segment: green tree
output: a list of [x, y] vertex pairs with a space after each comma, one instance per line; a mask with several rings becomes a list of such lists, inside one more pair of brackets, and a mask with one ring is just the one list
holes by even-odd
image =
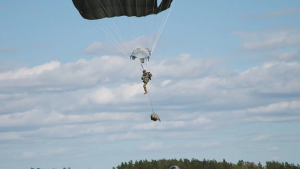
[[139, 162], [136, 160], [134, 164], [134, 169], [139, 169]]
[[190, 161], [188, 159], [184, 159], [183, 162], [184, 168], [189, 169], [190, 169]]
[[133, 166], [133, 161], [131, 159], [128, 163], [128, 169], [134, 169]]
[[279, 163], [279, 162], [272, 161], [268, 161], [267, 163], [266, 161], [266, 169], [284, 169], [284, 164]]
[[222, 164], [223, 169], [231, 169], [231, 167], [229, 163], [228, 164], [224, 158]]
[[[167, 159], [154, 160], [148, 161], [147, 159], [143, 160], [137, 161], [133, 164], [132, 159], [128, 162], [121, 162], [121, 165], [120, 165], [115, 168], [113, 166], [113, 169], [161, 169], [167, 169], [174, 165], [176, 165], [182, 168], [183, 169], [300, 169], [300, 167], [298, 163], [297, 165], [286, 163], [288, 162], [282, 163], [276, 162], [274, 161], [270, 161], [266, 162], [266, 166], [264, 167], [261, 163], [255, 164], [254, 162], [250, 162], [241, 160], [238, 161], [237, 164], [230, 163], [223, 159], [223, 161], [219, 162], [215, 160], [209, 160], [203, 159], [203, 161], [200, 161], [194, 158], [190, 160], [186, 159], [173, 159], [165, 160]], [[30, 168], [33, 169], [35, 168]]]
[[259, 169], [263, 169], [263, 167], [261, 163], [259, 162], [257, 166], [258, 166]]

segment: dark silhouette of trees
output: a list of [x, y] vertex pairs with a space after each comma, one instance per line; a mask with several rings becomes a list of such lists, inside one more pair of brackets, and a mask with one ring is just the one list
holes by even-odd
[[144, 160], [136, 161], [133, 163], [131, 159], [129, 162], [122, 163], [115, 168], [114, 166], [113, 169], [169, 169], [171, 166], [176, 165], [180, 167], [182, 169], [300, 169], [300, 165], [298, 163], [297, 165], [286, 163], [288, 162], [282, 163], [275, 161], [267, 161], [265, 166], [263, 166], [260, 162], [257, 164], [253, 163], [255, 162], [251, 162], [240, 160], [236, 163], [237, 164], [227, 162], [224, 158], [222, 162], [218, 162], [215, 160], [209, 160], [203, 159], [203, 161], [198, 160], [193, 158], [194, 159], [188, 160], [190, 159], [173, 159], [165, 160], [167, 159], [155, 160], [150, 160], [152, 161]]
[[[201, 161], [197, 159], [192, 158], [191, 160], [187, 159], [172, 159], [166, 160], [168, 159], [152, 160], [151, 161], [145, 160], [141, 160], [137, 161], [137, 160], [133, 163], [132, 159], [128, 162], [121, 162], [121, 164], [116, 167], [111, 168], [114, 169], [169, 169], [170, 167], [175, 165], [180, 167], [182, 169], [300, 169], [300, 165], [298, 164], [289, 164], [288, 162], [268, 161], [266, 163], [264, 167], [260, 162], [257, 164], [253, 163], [255, 162], [251, 162], [240, 160], [236, 163], [236, 164], [228, 162], [227, 162], [224, 158], [222, 162], [218, 162], [215, 160], [210, 160], [204, 159]], [[98, 167], [101, 167], [100, 163]], [[30, 169], [35, 169], [35, 168], [30, 167], [32, 168]], [[41, 168], [36, 168], [36, 169], [40, 169]], [[65, 167], [62, 169], [66, 169]], [[70, 167], [67, 169], [71, 169]]]

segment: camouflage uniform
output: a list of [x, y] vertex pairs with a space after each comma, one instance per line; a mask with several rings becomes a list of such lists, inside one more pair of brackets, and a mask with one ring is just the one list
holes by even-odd
[[153, 75], [149, 72], [146, 72], [146, 70], [143, 70], [143, 74], [141, 78], [142, 79], [144, 83], [143, 87], [145, 92], [144, 94], [147, 94], [148, 93], [147, 90], [146, 86], [149, 81], [150, 79], [151, 81], [151, 76]]

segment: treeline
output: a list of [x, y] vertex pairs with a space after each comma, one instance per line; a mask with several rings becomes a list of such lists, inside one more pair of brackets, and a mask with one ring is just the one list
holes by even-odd
[[[68, 168], [63, 167], [65, 168], [62, 169], [72, 169], [70, 167]], [[37, 169], [43, 169], [41, 168], [36, 168]], [[31, 169], [35, 169], [35, 168], [31, 168]], [[57, 168], [52, 168], [55, 169]]]
[[180, 160], [175, 159], [165, 160], [167, 159], [163, 159], [159, 160], [153, 160], [149, 161], [145, 160], [136, 161], [133, 163], [132, 159], [128, 162], [123, 162], [115, 168], [114, 166], [113, 169], [168, 169], [172, 166], [176, 165], [180, 167], [182, 169], [300, 169], [300, 165], [298, 164], [296, 165], [287, 163], [287, 162], [283, 163], [282, 161], [282, 163], [275, 161], [267, 161], [265, 165], [263, 166], [260, 162], [256, 164], [252, 162], [244, 162], [243, 160], [239, 160], [237, 164], [231, 163], [226, 162], [225, 159], [221, 162], [217, 162], [216, 160], [205, 160], [201, 161], [196, 159], [188, 160], [190, 159], [178, 159]]

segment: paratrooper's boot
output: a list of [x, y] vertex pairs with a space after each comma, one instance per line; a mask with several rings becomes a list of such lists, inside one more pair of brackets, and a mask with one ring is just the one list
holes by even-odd
[[146, 89], [144, 94], [147, 94], [148, 93]]

